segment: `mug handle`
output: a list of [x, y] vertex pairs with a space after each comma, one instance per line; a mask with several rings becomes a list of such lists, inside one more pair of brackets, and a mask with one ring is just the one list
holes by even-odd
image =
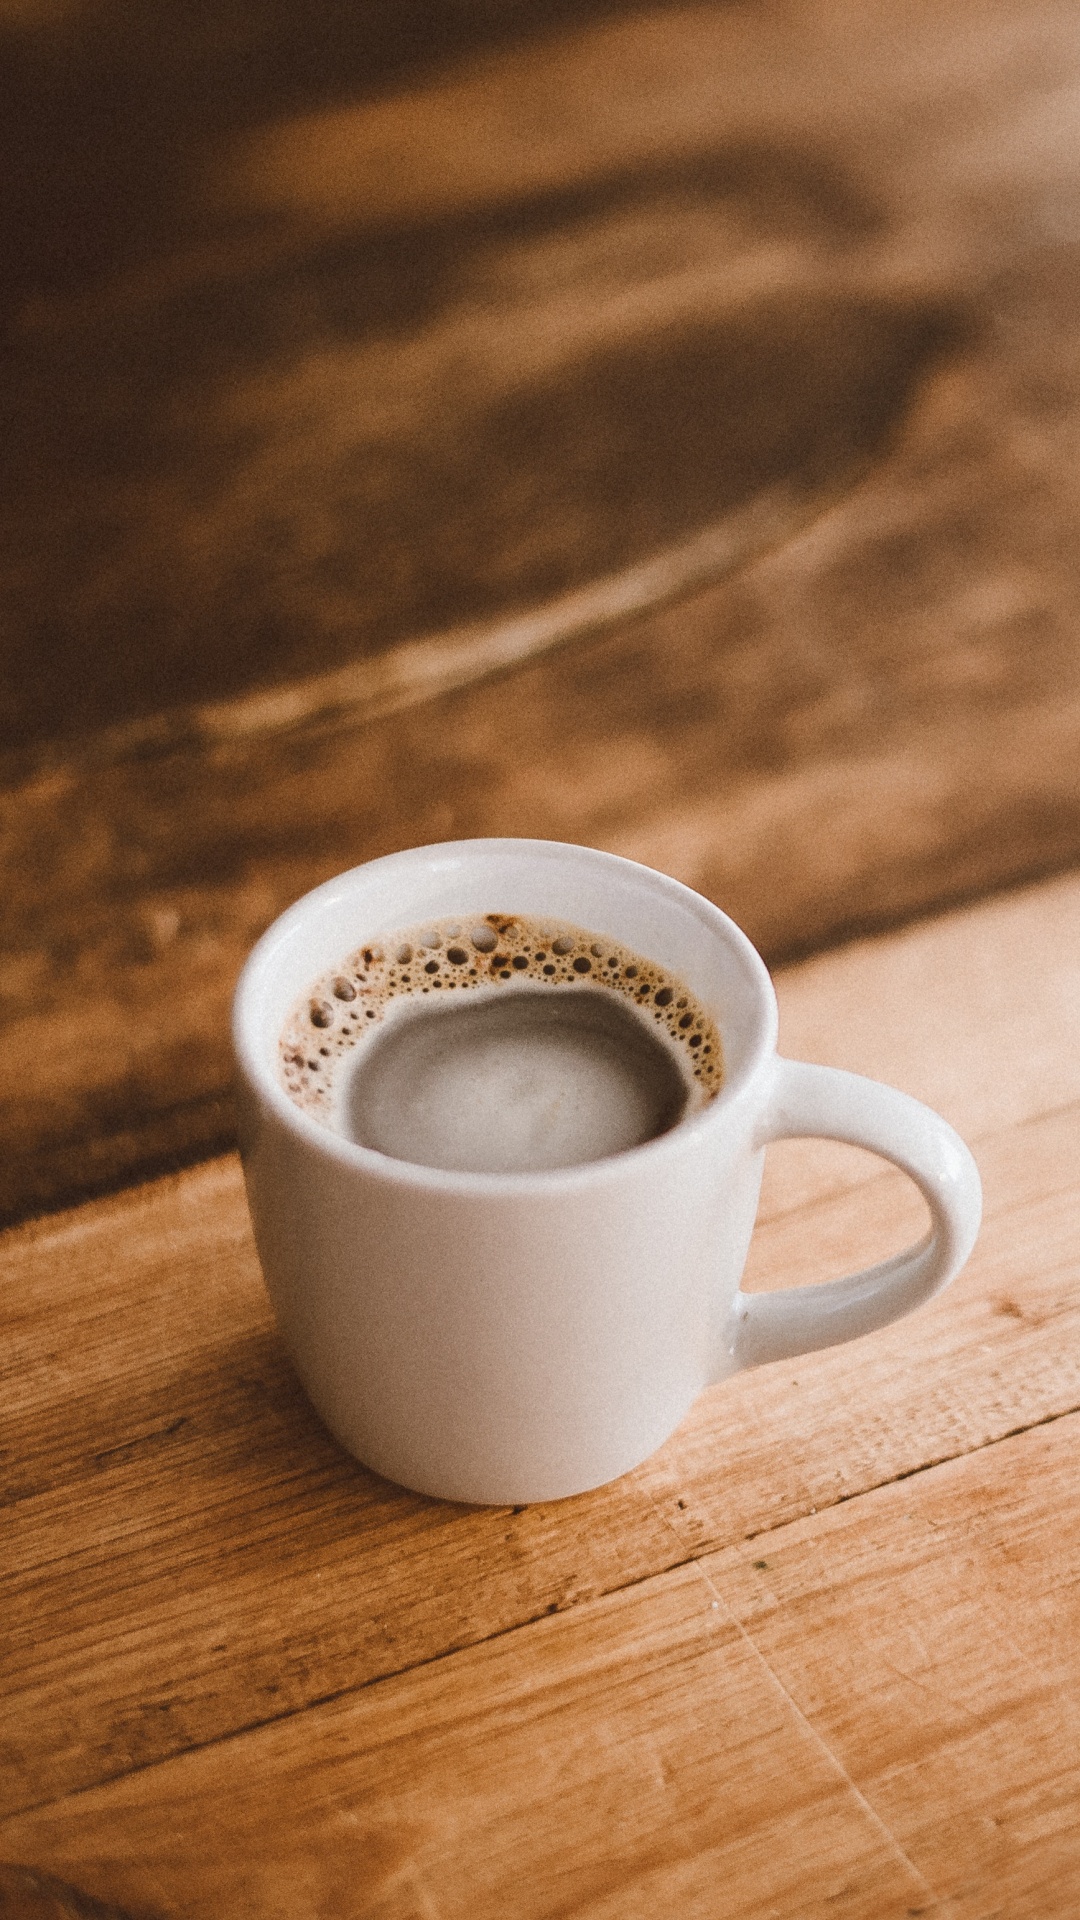
[[763, 1293], [738, 1293], [735, 1300], [733, 1358], [737, 1369], [761, 1365], [855, 1339], [904, 1316], [947, 1285], [961, 1269], [974, 1243], [981, 1219], [982, 1199], [979, 1174], [970, 1151], [948, 1123], [922, 1103], [886, 1085], [846, 1071], [779, 1058], [770, 1099], [757, 1128], [756, 1146], [789, 1137], [823, 1137], [869, 1149], [905, 1171], [920, 1189], [931, 1211], [931, 1229], [924, 1239], [895, 1256], [845, 1278], [826, 1283]]

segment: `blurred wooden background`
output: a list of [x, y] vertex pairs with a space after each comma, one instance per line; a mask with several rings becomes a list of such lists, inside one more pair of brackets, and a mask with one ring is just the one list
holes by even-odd
[[1080, 851], [1080, 326], [1080, 15], [1073, 0], [761, 0], [693, 7], [558, 0], [405, 0], [399, 5], [233, 0], [0, 0], [4, 382], [0, 464], [3, 672], [0, 1216], [10, 1220], [217, 1150], [232, 1139], [226, 1009], [243, 953], [281, 906], [336, 869], [404, 844], [491, 831], [589, 841], [666, 868], [717, 898], [777, 960], [1077, 861]]

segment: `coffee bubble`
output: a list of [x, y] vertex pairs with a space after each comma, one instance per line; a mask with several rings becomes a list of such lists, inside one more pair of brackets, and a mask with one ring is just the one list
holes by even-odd
[[690, 1111], [714, 1097], [723, 1081], [722, 1049], [715, 1021], [682, 981], [666, 969], [597, 931], [493, 911], [472, 922], [456, 919], [391, 931], [358, 948], [315, 981], [291, 1012], [280, 1035], [279, 1072], [284, 1087], [296, 1104], [333, 1127], [341, 1124], [342, 1088], [390, 1018], [421, 1001], [440, 1019], [439, 1002], [456, 1003], [462, 995], [511, 996], [524, 988], [557, 998], [569, 994], [615, 997], [668, 1046], [690, 1089]]

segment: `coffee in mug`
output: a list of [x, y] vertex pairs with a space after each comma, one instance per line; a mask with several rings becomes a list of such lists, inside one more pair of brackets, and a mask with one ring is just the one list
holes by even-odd
[[290, 1013], [280, 1040], [280, 1073], [291, 1099], [348, 1139], [404, 1161], [449, 1170], [497, 1173], [534, 1172], [598, 1160], [656, 1138], [701, 1109], [719, 1092], [723, 1076], [720, 1036], [715, 1021], [677, 974], [604, 934], [548, 919], [491, 911], [483, 916], [440, 921], [372, 938], [313, 983]]

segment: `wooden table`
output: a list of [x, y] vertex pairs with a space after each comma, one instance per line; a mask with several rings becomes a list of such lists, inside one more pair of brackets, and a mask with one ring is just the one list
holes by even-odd
[[[0, 1920], [579, 1920], [1074, 1919], [1080, 1908], [1076, 1423], [1080, 1414], [1080, 544], [1080, 15], [1075, 0], [399, 0], [215, 0], [115, 0], [0, 0], [0, 612], [0, 1333]], [[926, 1312], [855, 1347], [742, 1377], [707, 1395], [656, 1459], [600, 1494], [523, 1511], [454, 1509], [405, 1494], [359, 1469], [322, 1432], [281, 1354], [254, 1257], [233, 1147], [227, 1007], [244, 952], [279, 910], [323, 877], [395, 847], [492, 832], [582, 841], [647, 861], [716, 898], [779, 966], [786, 1051], [878, 1073], [939, 1106], [973, 1143], [986, 1179], [987, 1225], [966, 1274]], [[834, 1275], [917, 1233], [921, 1207], [904, 1182], [853, 1151], [791, 1144], [771, 1152], [751, 1277], [763, 1287]]]
[[[547, 1507], [467, 1510], [398, 1491], [350, 1461], [324, 1433], [293, 1379], [272, 1325], [232, 1155], [5, 1236], [4, 1715], [0, 1852], [0, 1914], [100, 1915], [40, 1878], [49, 1874], [123, 1914], [215, 1920], [430, 1920], [679, 1915], [714, 1920], [1064, 1919], [1080, 1910], [1080, 1516], [1075, 1498], [1080, 1409], [1080, 879], [1068, 876], [791, 967], [779, 979], [784, 1050], [884, 1075], [939, 1106], [974, 1145], [986, 1184], [986, 1222], [971, 1264], [949, 1292], [913, 1318], [855, 1345], [742, 1376], [704, 1395], [675, 1437], [643, 1467], [600, 1492]], [[902, 1178], [855, 1151], [801, 1142], [772, 1150], [750, 1278], [763, 1287], [834, 1274], [909, 1238], [922, 1207]]]

